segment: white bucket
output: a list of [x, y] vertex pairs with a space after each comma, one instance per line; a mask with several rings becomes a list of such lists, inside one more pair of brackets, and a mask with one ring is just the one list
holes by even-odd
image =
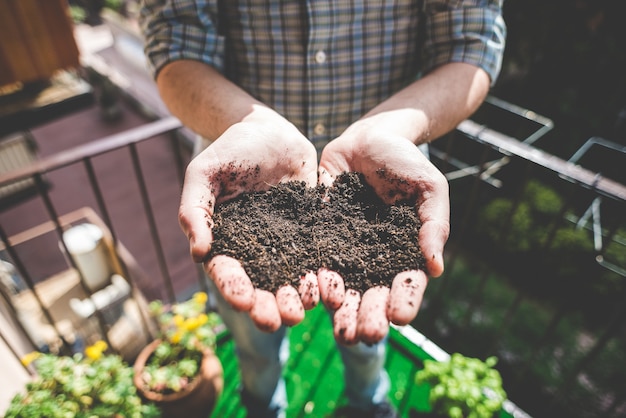
[[103, 238], [103, 232], [98, 226], [88, 223], [84, 223], [70, 228], [63, 233], [63, 240], [68, 250], [72, 256], [78, 269], [82, 275], [88, 288], [93, 292], [98, 290], [109, 284], [112, 269], [110, 265], [106, 247]]

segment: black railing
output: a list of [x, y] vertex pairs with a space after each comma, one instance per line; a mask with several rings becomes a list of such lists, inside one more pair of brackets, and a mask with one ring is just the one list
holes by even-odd
[[[446, 272], [442, 278], [432, 280], [426, 293], [424, 306], [413, 325], [449, 352], [459, 351], [480, 357], [496, 355], [509, 392], [519, 405], [533, 416], [610, 417], [624, 416], [626, 408], [626, 369], [622, 354], [626, 344], [623, 332], [626, 316], [626, 180], [615, 166], [619, 158], [626, 159], [621, 146], [605, 147], [616, 152], [596, 162], [607, 175], [577, 164], [578, 160], [557, 157], [535, 146], [542, 141], [532, 131], [546, 133], [550, 124], [531, 112], [528, 119], [522, 110], [518, 115], [527, 125], [518, 139], [492, 127], [488, 117], [464, 121], [452, 135], [435, 142], [432, 154], [435, 162], [450, 180], [452, 208], [452, 232], [446, 255]], [[510, 108], [500, 105], [499, 109], [512, 113]], [[593, 143], [612, 144], [609, 140], [599, 141]], [[495, 123], [502, 121], [492, 113]], [[486, 106], [500, 103], [491, 100]]]
[[[170, 193], [160, 199], [170, 199], [170, 214], [176, 206], [186, 158], [175, 133], [181, 126], [176, 118], [165, 118], [61, 152], [0, 176], [0, 185], [14, 184], [28, 178], [34, 186], [25, 196], [22, 189], [18, 201], [9, 197], [3, 201], [0, 216], [0, 254], [4, 268], [2, 296], [16, 326], [21, 327], [21, 334], [36, 349], [51, 348], [49, 341], [34, 341], [43, 328], [52, 329], [54, 335], [48, 338], [59, 352], [71, 352], [77, 338], [109, 340], [109, 331], [112, 325], [105, 305], [88, 316], [93, 320], [86, 335], [79, 334], [60, 329], [66, 316], [52, 313], [52, 303], [38, 286], [59, 286], [53, 283], [74, 272], [78, 299], [93, 296], [96, 290], [88, 284], [84, 269], [79, 266], [79, 255], [69, 247], [63, 234], [70, 227], [87, 223], [95, 224], [104, 232], [103, 245], [108, 246], [105, 255], [112, 267], [111, 273], [117, 273], [127, 280], [134, 293], [140, 300], [158, 298], [171, 301], [195, 289], [204, 288], [204, 278], [195, 267], [188, 256], [178, 258], [188, 261], [186, 266], [175, 268], [176, 279], [172, 277], [172, 266], [167, 263], [172, 257], [172, 244], [179, 247], [184, 238], [176, 224], [168, 235], [182, 238], [175, 243], [163, 243], [168, 236], [158, 224], [164, 216], [162, 206], [156, 203], [154, 196], [163, 185], [149, 178], [156, 170], [169, 172]], [[20, 320], [27, 312], [21, 312], [14, 299], [25, 293], [35, 302], [42, 318], [37, 328]], [[153, 151], [158, 146], [161, 150], [161, 167], [141, 156], [149, 148]], [[76, 189], [72, 190], [57, 182], [66, 179], [77, 181]], [[151, 331], [145, 317], [139, 314], [139, 321], [148, 337]], [[120, 242], [136, 236], [140, 239], [132, 248]], [[55, 196], [56, 189], [67, 189], [58, 194], [75, 194], [69, 199]], [[149, 254], [139, 263], [134, 253]], [[123, 191], [123, 197], [109, 197], [116, 191]], [[101, 168], [104, 158], [113, 164]], [[76, 315], [71, 316], [72, 325], [76, 326]], [[58, 257], [47, 257], [47, 253], [54, 253]], [[120, 212], [120, 206], [126, 206], [125, 212]], [[16, 231], [23, 223], [25, 230]], [[94, 332], [94, 319], [99, 330]], [[118, 304], [124, 301], [112, 300]]]

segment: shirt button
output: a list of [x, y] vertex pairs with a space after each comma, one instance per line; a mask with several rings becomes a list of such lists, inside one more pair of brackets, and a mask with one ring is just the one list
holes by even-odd
[[322, 50], [320, 50], [315, 53], [315, 61], [319, 64], [326, 62], [326, 53]]
[[321, 135], [325, 134], [326, 130], [326, 128], [323, 123], [319, 123], [315, 125], [313, 131], [315, 135]]

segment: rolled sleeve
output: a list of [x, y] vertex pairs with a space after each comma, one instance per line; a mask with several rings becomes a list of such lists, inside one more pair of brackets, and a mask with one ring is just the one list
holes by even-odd
[[169, 62], [185, 59], [203, 62], [213, 66], [222, 72], [224, 63], [224, 39], [217, 32], [217, 6], [211, 2], [204, 0], [143, 0], [140, 16], [140, 23], [144, 39], [144, 49], [150, 69], [154, 77]]
[[506, 39], [506, 26], [502, 16], [502, 0], [442, 1], [425, 1], [425, 11], [427, 18], [427, 24], [425, 36], [425, 72], [447, 63], [460, 62], [474, 65], [485, 70], [494, 84], [500, 72]]

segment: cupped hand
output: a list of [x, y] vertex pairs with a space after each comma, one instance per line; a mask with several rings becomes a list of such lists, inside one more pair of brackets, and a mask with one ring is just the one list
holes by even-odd
[[380, 286], [368, 289], [362, 296], [355, 289], [344, 289], [343, 279], [335, 272], [324, 270], [317, 272], [321, 299], [325, 305], [334, 311], [333, 322], [335, 338], [338, 342], [349, 345], [357, 342], [376, 343], [387, 335], [390, 322], [399, 325], [409, 324], [417, 315], [428, 280], [428, 276], [437, 277], [443, 273], [443, 249], [449, 234], [449, 200], [448, 183], [443, 175], [420, 151], [412, 142], [405, 138], [374, 131], [361, 135], [342, 135], [327, 145], [322, 154], [319, 166], [319, 182], [330, 186], [336, 177], [345, 171], [355, 171], [363, 174], [367, 182], [385, 203], [392, 204], [402, 201], [415, 201], [417, 214], [422, 224], [418, 238], [420, 247], [425, 257], [425, 271], [417, 270], [400, 272], [393, 280], [391, 288]]
[[280, 122], [275, 124], [243, 122], [233, 125], [208, 147], [191, 161], [186, 171], [179, 211], [179, 222], [190, 243], [190, 252], [195, 262], [204, 262], [204, 267], [209, 276], [216, 284], [223, 297], [236, 310], [249, 312], [251, 318], [260, 329], [274, 332], [281, 324], [294, 325], [304, 318], [304, 309], [312, 306], [318, 301], [312, 300], [317, 293], [317, 280], [308, 275], [302, 278], [300, 289], [285, 285], [274, 294], [256, 287], [238, 260], [225, 256], [217, 256], [207, 260], [213, 239], [212, 233], [214, 206], [243, 193], [266, 190], [273, 185], [288, 181], [304, 181], [310, 185], [315, 185], [317, 180], [317, 156], [314, 146], [290, 124]]

